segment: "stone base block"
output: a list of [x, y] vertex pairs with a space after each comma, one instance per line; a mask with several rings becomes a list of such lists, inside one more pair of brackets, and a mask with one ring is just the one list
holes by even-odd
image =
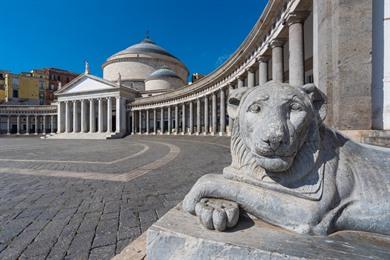
[[303, 259], [390, 259], [390, 238], [385, 236], [360, 232], [345, 231], [336, 233], [327, 237], [317, 237], [296, 234], [271, 225], [259, 220], [253, 220], [248, 217], [242, 216], [237, 227], [226, 232], [209, 231], [198, 223], [198, 218], [182, 211], [179, 205], [171, 210], [149, 229], [147, 235], [147, 260], [184, 259], [292, 259], [298, 258]]

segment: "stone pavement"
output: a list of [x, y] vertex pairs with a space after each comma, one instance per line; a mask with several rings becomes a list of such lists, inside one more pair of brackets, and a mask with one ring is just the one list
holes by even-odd
[[109, 259], [119, 252], [148, 228], [154, 222], [182, 200], [184, 196], [198, 178], [206, 173], [219, 172], [230, 163], [229, 138], [216, 137], [152, 136], [132, 136], [124, 139], [103, 141], [89, 140], [41, 140], [37, 138], [0, 138], [0, 259]]

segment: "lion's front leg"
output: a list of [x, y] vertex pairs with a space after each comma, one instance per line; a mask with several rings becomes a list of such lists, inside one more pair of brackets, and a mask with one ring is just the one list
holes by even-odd
[[183, 209], [191, 214], [199, 216], [203, 224], [207, 227], [215, 227], [210, 225], [212, 221], [214, 226], [214, 211], [217, 229], [223, 229], [223, 220], [224, 216], [218, 217], [220, 210], [220, 206], [215, 206], [210, 210], [211, 203], [206, 207], [202, 199], [219, 199], [227, 200], [235, 203], [244, 211], [269, 223], [300, 233], [313, 233], [312, 229], [321, 219], [318, 209], [318, 202], [306, 200], [289, 195], [240, 182], [224, 178], [222, 175], [212, 174], [208, 174], [200, 178], [183, 200]]

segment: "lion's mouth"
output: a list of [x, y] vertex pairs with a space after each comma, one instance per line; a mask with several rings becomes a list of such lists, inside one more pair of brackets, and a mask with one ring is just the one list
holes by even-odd
[[259, 157], [264, 157], [272, 159], [275, 158], [282, 158], [280, 159], [286, 158], [290, 158], [294, 156], [294, 153], [283, 151], [280, 149], [279, 149], [275, 151], [271, 149], [257, 146], [254, 150], [255, 151], [251, 151], [254, 156]]

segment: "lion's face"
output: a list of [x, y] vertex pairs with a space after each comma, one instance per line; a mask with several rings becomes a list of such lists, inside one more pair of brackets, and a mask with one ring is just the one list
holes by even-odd
[[311, 101], [308, 95], [297, 88], [292, 87], [287, 84], [268, 84], [251, 90], [241, 102], [238, 113], [238, 117], [240, 128], [240, 135], [243, 142], [259, 165], [270, 172], [283, 172], [290, 168], [296, 155], [304, 142], [310, 128], [313, 127], [313, 122], [316, 118]]

